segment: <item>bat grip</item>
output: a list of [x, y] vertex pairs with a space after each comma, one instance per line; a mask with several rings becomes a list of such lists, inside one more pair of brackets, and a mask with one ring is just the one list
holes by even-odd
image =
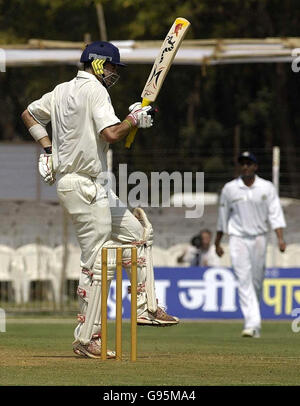
[[[138, 129], [137, 127], [133, 127], [130, 132], [126, 138], [125, 147], [129, 149], [134, 140]], [[142, 107], [144, 107], [150, 104], [150, 101], [148, 99], [144, 98], [142, 100]]]

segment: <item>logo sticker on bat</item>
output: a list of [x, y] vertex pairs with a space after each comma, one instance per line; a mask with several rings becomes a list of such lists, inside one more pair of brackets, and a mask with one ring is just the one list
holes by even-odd
[[[174, 45], [176, 41], [177, 40], [172, 41], [173, 37], [172, 35], [166, 38], [167, 44], [171, 45], [169, 46], [171, 47], [167, 47], [163, 50], [160, 61], [158, 62], [160, 63], [162, 62], [164, 58], [164, 54], [165, 52], [169, 52], [173, 50], [174, 49]], [[180, 23], [175, 26], [174, 33], [172, 33], [176, 35], [177, 38], [179, 31], [183, 28], [183, 24], [181, 23]]]
[[174, 36], [171, 36], [167, 37], [167, 44], [168, 44], [171, 46], [169, 47], [164, 48], [163, 52], [162, 53], [161, 58], [159, 62], [159, 64], [163, 62], [165, 52], [169, 52], [173, 50], [174, 49], [174, 45], [176, 41], [177, 40], [172, 41], [173, 37]]
[[176, 25], [174, 31], [174, 33], [176, 34], [176, 38], [178, 36], [179, 32], [183, 27], [183, 23], [180, 23]]
[[[160, 67], [158, 71], [156, 71], [157, 67], [156, 65], [155, 67], [152, 75], [149, 79], [147, 87], [148, 87], [152, 85], [155, 89], [158, 83], [159, 78], [161, 74], [165, 68], [166, 67]], [[149, 92], [148, 95], [152, 93], [150, 92], [147, 89], [147, 92]], [[153, 82], [154, 79], [154, 84]]]

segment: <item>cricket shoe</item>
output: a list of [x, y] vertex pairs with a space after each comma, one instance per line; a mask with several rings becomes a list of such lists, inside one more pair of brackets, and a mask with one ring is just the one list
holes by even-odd
[[[100, 339], [98, 335], [97, 337], [93, 337], [89, 343], [85, 345], [81, 344], [79, 340], [75, 340], [72, 345], [73, 346], [73, 350], [76, 355], [82, 356], [87, 358], [100, 359], [101, 357], [101, 337]], [[112, 359], [116, 357], [115, 351], [107, 350], [107, 359]]]
[[259, 338], [260, 338], [260, 329], [258, 328], [247, 328], [242, 331], [242, 337]]
[[157, 308], [156, 312], [152, 313], [153, 312], [146, 312], [144, 316], [141, 316], [137, 318], [137, 323], [138, 325], [147, 326], [153, 326], [162, 327], [176, 325], [179, 323], [179, 319], [177, 317], [169, 315], [160, 307], [157, 307]]

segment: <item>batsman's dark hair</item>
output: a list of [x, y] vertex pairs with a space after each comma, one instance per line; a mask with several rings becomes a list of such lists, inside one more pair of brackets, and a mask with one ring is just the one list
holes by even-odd
[[91, 69], [92, 68], [91, 61], [87, 62], [84, 62], [83, 65], [83, 70]]

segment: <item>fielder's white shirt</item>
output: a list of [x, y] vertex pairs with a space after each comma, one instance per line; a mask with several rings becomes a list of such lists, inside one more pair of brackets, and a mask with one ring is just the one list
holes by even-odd
[[217, 230], [222, 231], [227, 234], [243, 237], [248, 236], [256, 236], [262, 234], [267, 233], [270, 225], [272, 229], [282, 228], [286, 227], [284, 216], [276, 190], [272, 182], [263, 179], [256, 175], [254, 183], [249, 187], [245, 185], [241, 177], [226, 183], [221, 192]]
[[45, 127], [51, 120], [52, 130], [52, 152], [54, 171], [62, 174], [71, 173], [82, 173], [96, 178], [100, 172], [107, 171], [107, 152], [110, 145], [99, 137], [100, 132], [105, 128], [120, 122], [114, 111], [109, 95], [105, 87], [98, 81], [94, 75], [84, 71], [78, 71], [77, 75], [73, 80], [60, 84], [54, 88], [52, 92], [47, 93], [40, 99], [31, 103], [27, 109], [36, 121]]

